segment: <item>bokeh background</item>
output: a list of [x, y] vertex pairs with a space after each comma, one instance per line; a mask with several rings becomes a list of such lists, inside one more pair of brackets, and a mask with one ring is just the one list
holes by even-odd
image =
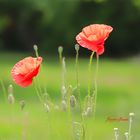
[[[4, 94], [2, 86], [0, 84], [0, 139], [5, 140], [18, 140], [22, 139], [37, 140], [39, 139], [44, 140], [48, 139], [49, 140], [71, 140], [67, 127], [66, 122], [67, 115], [63, 112], [54, 111], [48, 115], [44, 111], [36, 95], [33, 85], [26, 88], [22, 88], [16, 85], [12, 80], [10, 72], [14, 64], [28, 55], [35, 56], [32, 45], [37, 44], [39, 48], [39, 53], [44, 59], [43, 69], [41, 69], [38, 79], [38, 85], [44, 93], [44, 86], [46, 87], [52, 101], [59, 106], [61, 99], [61, 67], [58, 58], [58, 46], [63, 46], [66, 59], [66, 86], [72, 85], [74, 88], [76, 84], [75, 69], [75, 53], [74, 46], [76, 42], [75, 37], [81, 30], [84, 27], [90, 24], [97, 23], [101, 23], [111, 25], [114, 29], [105, 43], [105, 52], [100, 58], [98, 80], [98, 87], [97, 114], [96, 123], [90, 118], [86, 121], [87, 140], [109, 140], [113, 140], [113, 128], [118, 126], [121, 139], [124, 139], [124, 134], [128, 129], [128, 122], [117, 122], [109, 123], [105, 121], [109, 117], [119, 118], [120, 117], [128, 117], [129, 112], [135, 112], [135, 118], [132, 131], [133, 135], [132, 140], [139, 140], [140, 136], [140, 120], [139, 103], [140, 91], [139, 87], [140, 83], [140, 47], [139, 43], [140, 21], [140, 0], [0, 0], [0, 80], [3, 81], [6, 91], [6, 95], [8, 95], [7, 88], [9, 84], [13, 84], [14, 89], [15, 103], [14, 107], [4, 102]], [[80, 48], [79, 71], [79, 77], [82, 100], [87, 93], [88, 69], [88, 59], [91, 52], [83, 48]], [[26, 102], [25, 110], [21, 112], [19, 102], [24, 99]], [[94, 80], [94, 75], [96, 60], [94, 56], [93, 63], [93, 78]]]
[[140, 0], [53, 0], [55, 1], [47, 0], [39, 0], [41, 1], [33, 0], [1, 0], [0, 3], [0, 50], [23, 51], [32, 51], [33, 44], [36, 44], [40, 46], [40, 50], [54, 54], [54, 50], [57, 46], [62, 45], [66, 47], [66, 52], [71, 55], [73, 55], [73, 47], [75, 43], [75, 37], [78, 32], [85, 26], [94, 23], [101, 23], [108, 24], [114, 27], [114, 30], [112, 36], [106, 44], [106, 53], [103, 55], [114, 57], [134, 55], [139, 53], [140, 49], [138, 41], [139, 39], [140, 12]]

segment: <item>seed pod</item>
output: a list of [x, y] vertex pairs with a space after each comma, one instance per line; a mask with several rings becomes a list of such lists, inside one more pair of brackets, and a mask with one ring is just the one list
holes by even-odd
[[14, 94], [9, 94], [8, 96], [8, 100], [9, 104], [14, 104], [15, 100], [14, 96], [12, 95]]
[[75, 107], [76, 105], [76, 99], [74, 95], [71, 95], [70, 98], [70, 103], [71, 107]]

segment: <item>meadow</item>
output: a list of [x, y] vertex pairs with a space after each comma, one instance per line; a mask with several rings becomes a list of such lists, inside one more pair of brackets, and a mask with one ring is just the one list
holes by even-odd
[[[119, 59], [106, 59], [101, 57], [99, 65], [98, 82], [98, 93], [97, 104], [96, 121], [91, 117], [85, 120], [85, 124], [86, 140], [110, 140], [114, 139], [114, 133], [113, 129], [117, 127], [119, 130], [120, 140], [125, 139], [124, 134], [128, 129], [128, 122], [123, 122], [115, 121], [111, 122], [107, 121], [107, 118], [110, 117], [118, 118], [123, 117], [128, 118], [128, 114], [133, 111], [135, 114], [134, 120], [132, 128], [132, 140], [139, 140], [140, 134], [140, 119], [139, 105], [140, 83], [140, 58], [136, 57], [135, 58]], [[14, 84], [11, 78], [10, 72], [14, 64], [21, 59], [31, 54], [27, 54], [0, 52], [0, 78], [2, 79], [5, 86], [7, 88], [9, 84], [13, 84], [14, 90], [15, 104], [11, 105], [5, 100], [2, 88], [0, 85], [0, 140], [44, 140], [66, 140], [79, 139], [77, 138], [73, 138], [73, 132], [68, 128], [74, 129], [69, 125], [67, 112], [61, 111], [58, 109], [50, 109], [50, 113], [45, 111], [37, 96], [33, 85], [26, 88], [22, 88]], [[37, 86], [40, 87], [41, 91], [45, 93], [44, 88], [45, 86], [50, 97], [53, 104], [60, 106], [61, 96], [61, 67], [58, 58], [45, 55], [43, 58], [43, 65], [39, 74], [37, 78]], [[82, 101], [87, 94], [88, 68], [88, 56], [85, 58], [79, 58], [79, 73], [80, 89]], [[72, 85], [74, 88], [76, 84], [75, 59], [66, 57], [66, 79], [65, 81], [67, 86]], [[21, 111], [20, 102], [21, 100], [25, 100], [26, 104], [24, 109]], [[75, 113], [72, 115], [72, 119], [78, 122], [80, 119], [78, 115]], [[95, 64], [96, 62], [93, 58], [93, 80], [94, 78]], [[72, 111], [76, 112], [76, 110]]]

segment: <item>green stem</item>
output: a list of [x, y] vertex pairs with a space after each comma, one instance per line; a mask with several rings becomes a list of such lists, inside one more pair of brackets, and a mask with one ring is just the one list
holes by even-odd
[[90, 57], [88, 69], [89, 76], [88, 79], [88, 96], [90, 96], [91, 92], [91, 79], [90, 81], [91, 73], [91, 66], [94, 53], [93, 51]]
[[35, 87], [35, 83], [33, 83], [34, 88], [40, 101], [41, 103], [45, 103], [44, 102], [36, 86]]
[[6, 88], [5, 87], [2, 79], [0, 80], [2, 88], [4, 94], [5, 102], [7, 99]]
[[62, 53], [59, 53], [59, 59], [61, 65], [62, 63]]
[[[38, 49], [37, 45], [34, 45], [34, 48], [35, 54], [38, 60], [39, 55], [38, 50]], [[44, 92], [46, 92], [47, 91], [46, 86], [44, 83], [43, 87], [44, 85]], [[44, 68], [42, 63], [41, 65], [41, 68], [44, 73]], [[39, 89], [41, 93], [41, 86], [39, 84]]]
[[118, 135], [116, 131], [115, 134], [115, 140], [118, 140]]
[[66, 67], [65, 58], [63, 56], [61, 64], [62, 68], [62, 74], [61, 72], [62, 82], [62, 87], [65, 87], [65, 79]]
[[82, 113], [82, 109], [81, 100], [80, 90], [79, 85], [79, 66], [78, 68], [79, 64], [79, 60], [78, 62], [79, 58], [79, 52], [80, 51], [76, 50], [76, 63], [75, 61], [76, 65], [76, 83], [77, 89], [78, 97], [80, 108], [81, 113]]
[[[47, 93], [47, 82], [48, 81], [44, 82], [43, 86], [44, 90], [44, 93]], [[44, 66], [45, 65], [41, 64], [41, 69], [43, 73], [45, 73]], [[41, 90], [41, 86], [39, 85], [40, 90]]]
[[95, 95], [94, 108], [94, 119], [95, 117], [96, 110], [97, 104], [96, 106], [97, 98], [97, 88], [98, 90], [97, 82], [98, 74], [99, 60], [99, 56], [96, 52], [96, 65], [95, 78], [95, 84], [94, 82], [95, 86], [94, 84], [95, 88]]
[[132, 117], [129, 118], [129, 123], [128, 136], [128, 140], [131, 140], [131, 134], [132, 122]]
[[68, 92], [67, 107], [68, 107], [68, 117], [70, 120], [71, 123], [71, 110], [70, 101], [71, 91], [71, 87]]
[[72, 122], [73, 122], [71, 110], [70, 101], [70, 97], [72, 93], [72, 87], [70, 86], [67, 93], [68, 94], [67, 97], [67, 106], [68, 120], [68, 126], [70, 129], [70, 134], [72, 131]]
[[85, 134], [86, 130], [85, 132], [85, 126], [83, 122], [82, 123], [82, 127], [83, 131], [82, 140], [85, 140], [86, 136], [86, 132]]
[[78, 66], [79, 62], [78, 60], [79, 56], [79, 53], [80, 52], [76, 51], [76, 81], [78, 93], [78, 98], [80, 96], [79, 93], [80, 95], [79, 88], [79, 76], [78, 72], [79, 70]]

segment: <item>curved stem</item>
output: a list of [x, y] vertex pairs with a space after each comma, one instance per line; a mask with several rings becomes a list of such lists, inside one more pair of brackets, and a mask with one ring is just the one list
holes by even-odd
[[94, 118], [95, 116], [96, 110], [97, 104], [96, 106], [97, 98], [97, 88], [98, 90], [97, 82], [98, 74], [99, 60], [99, 56], [96, 52], [96, 65], [95, 78], [94, 87], [95, 85], [95, 95], [94, 108]]
[[94, 53], [93, 51], [90, 57], [88, 69], [88, 75], [89, 73], [88, 80], [88, 96], [90, 96], [91, 92], [91, 82], [90, 78], [91, 74], [91, 66]]

